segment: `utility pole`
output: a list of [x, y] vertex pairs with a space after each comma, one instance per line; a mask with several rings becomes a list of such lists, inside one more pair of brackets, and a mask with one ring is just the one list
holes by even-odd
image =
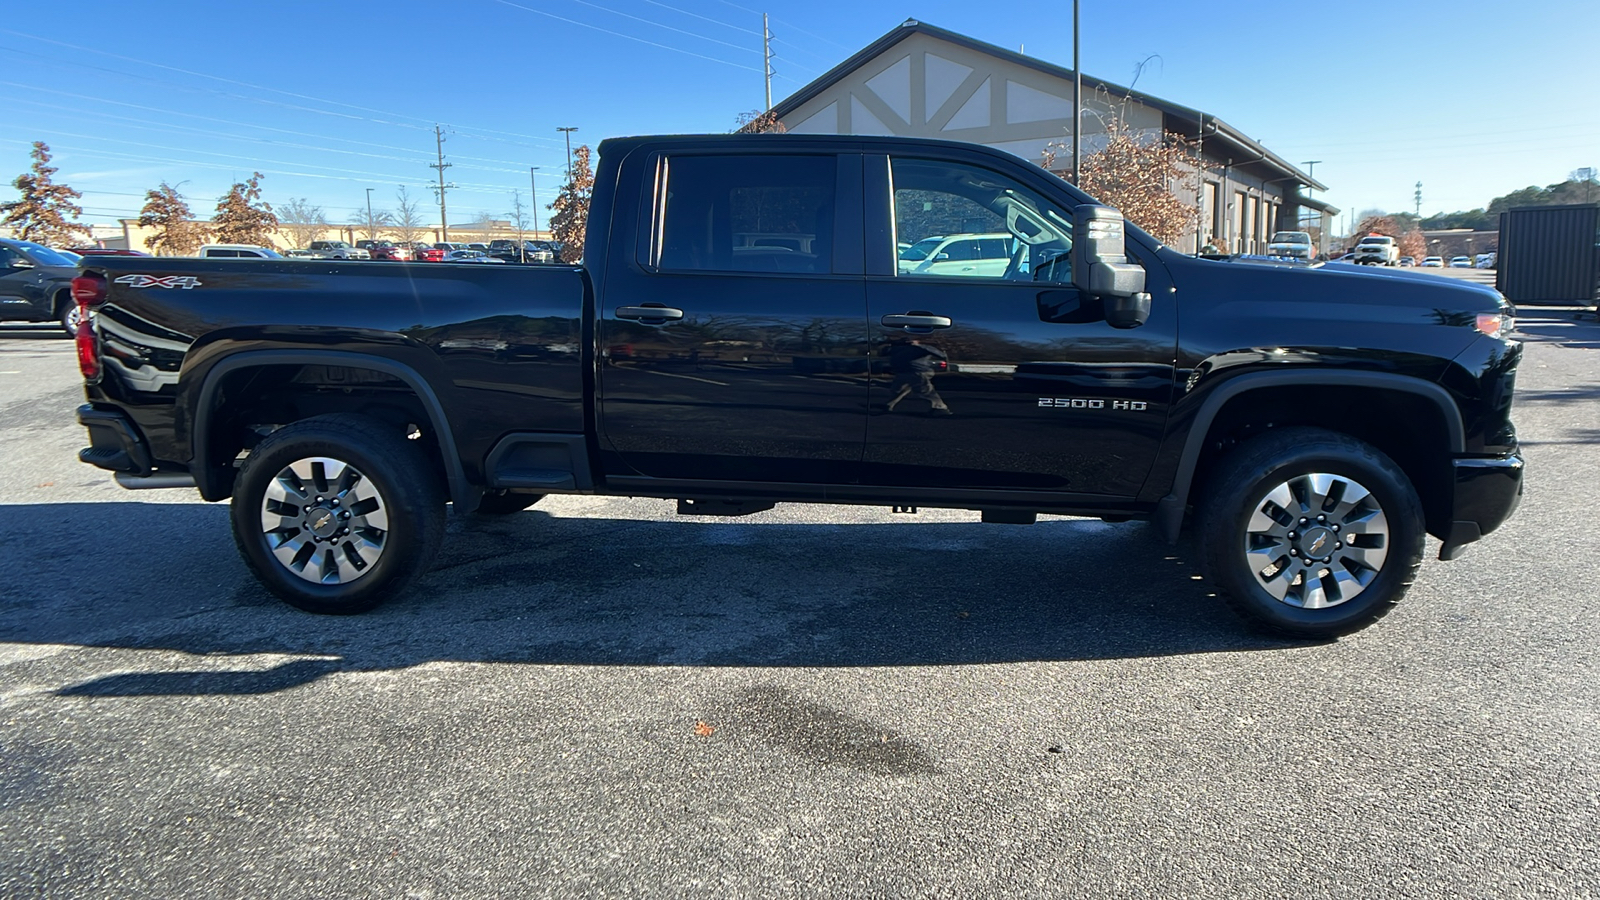
[[766, 111], [770, 111], [772, 107], [772, 77], [774, 73], [772, 66], [771, 33], [767, 14], [763, 12], [764, 62]]
[[570, 143], [570, 133], [579, 129], [576, 127], [557, 127], [557, 131], [565, 134], [566, 140], [567, 164], [566, 174], [569, 182], [571, 181], [572, 175], [571, 148]]
[[442, 145], [445, 139], [440, 126], [435, 124], [436, 137], [437, 163], [428, 165], [438, 171], [438, 197], [440, 214], [442, 241], [448, 244], [449, 240], [448, 224], [446, 208], [446, 188], [444, 170], [452, 165], [445, 162], [442, 152]]
[[1416, 216], [1420, 219], [1420, 208], [1422, 200], [1422, 182], [1418, 181], [1415, 186], [1414, 203], [1415, 203], [1414, 210]]
[[373, 189], [369, 187], [366, 189], [366, 195], [368, 216], [367, 225], [369, 239], [375, 239], [375, 231], [371, 203], [371, 194]]
[[535, 234], [540, 230], [538, 210], [536, 180], [536, 172], [539, 166], [530, 166], [531, 198], [534, 216]]
[[1073, 57], [1074, 87], [1073, 91], [1072, 158], [1073, 184], [1081, 187], [1081, 170], [1080, 166], [1081, 148], [1080, 136], [1082, 115], [1081, 94], [1082, 83], [1080, 61], [1080, 31], [1079, 0], [1073, 0]]

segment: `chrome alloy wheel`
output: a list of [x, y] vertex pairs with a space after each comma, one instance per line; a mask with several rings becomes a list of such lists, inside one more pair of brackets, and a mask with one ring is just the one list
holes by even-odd
[[1322, 472], [1295, 476], [1271, 489], [1255, 503], [1246, 530], [1243, 547], [1248, 565], [1260, 586], [1282, 603], [1308, 610], [1338, 606], [1358, 596], [1379, 574], [1387, 557], [1390, 534], [1386, 515], [1374, 496], [1363, 485], [1347, 477]]
[[74, 335], [84, 324], [86, 320], [82, 307], [76, 303], [71, 303], [65, 308], [62, 318], [62, 323], [69, 332]]
[[284, 467], [265, 487], [260, 522], [269, 550], [281, 565], [306, 581], [327, 585], [347, 584], [370, 572], [382, 555], [388, 539], [387, 504], [375, 485], [353, 466], [334, 458], [314, 457], [297, 460]]

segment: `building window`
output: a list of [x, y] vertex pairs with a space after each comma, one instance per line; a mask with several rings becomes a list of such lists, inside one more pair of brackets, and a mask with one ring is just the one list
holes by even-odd
[[831, 272], [837, 162], [834, 156], [674, 156], [668, 159], [666, 193], [660, 230], [658, 264], [663, 270], [823, 274]]

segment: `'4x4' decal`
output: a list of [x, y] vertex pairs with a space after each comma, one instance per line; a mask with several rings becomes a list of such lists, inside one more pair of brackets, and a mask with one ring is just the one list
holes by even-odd
[[179, 288], [186, 290], [202, 286], [202, 282], [193, 276], [155, 276], [143, 274], [134, 274], [119, 277], [115, 279], [116, 283], [129, 285], [135, 288], [150, 288], [154, 287], [170, 289]]

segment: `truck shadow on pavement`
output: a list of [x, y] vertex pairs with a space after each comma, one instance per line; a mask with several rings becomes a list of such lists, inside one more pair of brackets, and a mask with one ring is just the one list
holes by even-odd
[[[775, 512], [731, 521], [559, 517], [535, 510], [501, 518], [453, 517], [443, 550], [430, 573], [407, 593], [373, 612], [353, 617], [318, 617], [288, 607], [259, 586], [236, 556], [224, 505], [122, 502], [0, 506], [0, 642], [85, 648], [85, 678], [56, 692], [76, 696], [260, 694], [294, 688], [335, 672], [391, 670], [435, 662], [618, 666], [837, 667], [955, 665], [1105, 659], [1286, 648], [1295, 644], [1254, 635], [1200, 579], [1189, 547], [1169, 548], [1143, 523], [1110, 524], [1085, 519], [1046, 519], [1033, 526], [984, 525], [975, 522], [805, 523]], [[103, 536], [89, 544], [50, 539], [59, 534]]]

